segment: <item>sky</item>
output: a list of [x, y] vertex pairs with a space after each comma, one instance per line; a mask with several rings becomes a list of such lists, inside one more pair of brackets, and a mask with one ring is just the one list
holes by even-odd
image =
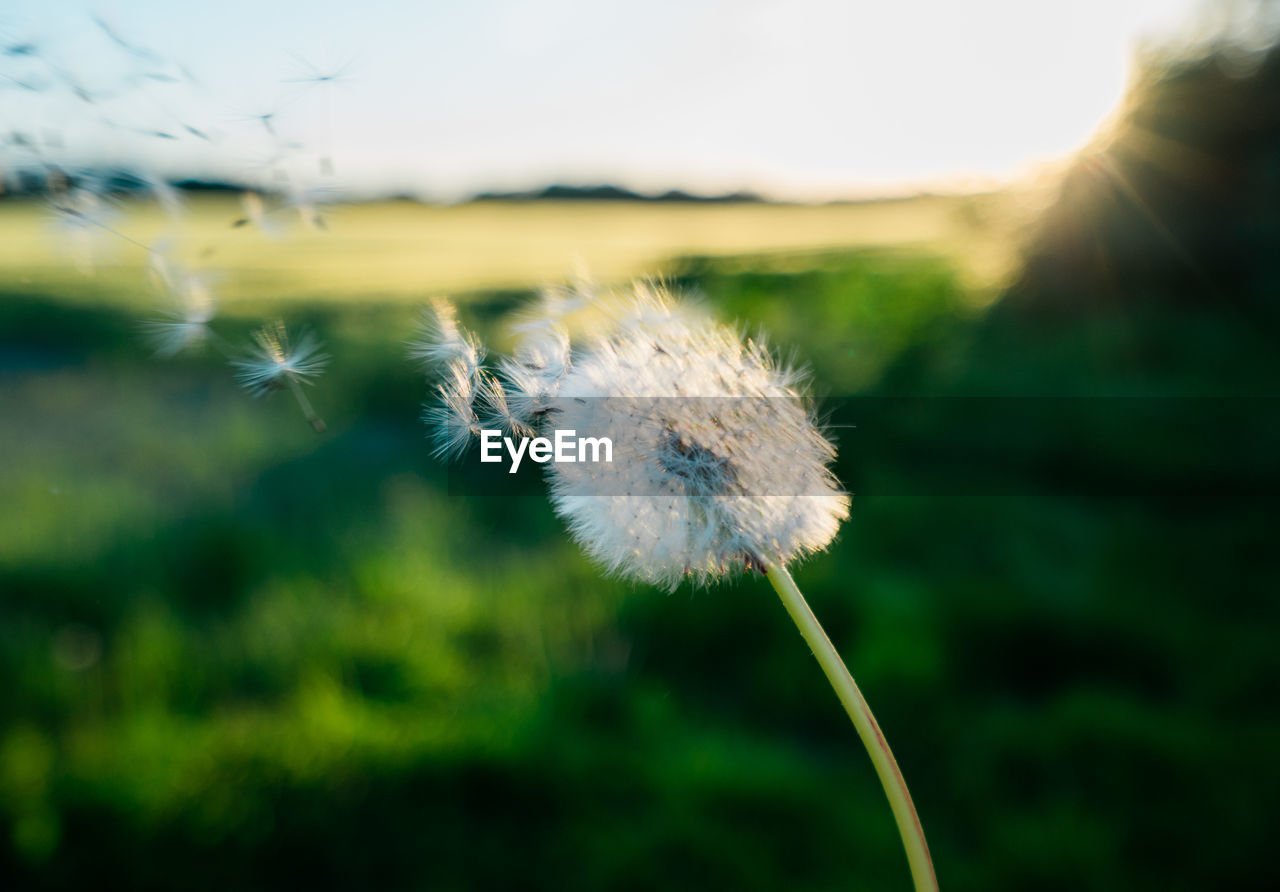
[[256, 182], [285, 181], [315, 189], [406, 192], [448, 200], [480, 190], [524, 189], [554, 182], [615, 182], [643, 190], [758, 191], [775, 197], [819, 199], [1001, 183], [1067, 156], [1086, 143], [1123, 97], [1138, 41], [1168, 38], [1205, 10], [1203, 0], [966, 0], [959, 2], [828, 0], [684, 0], [680, 2], [345, 0], [106, 0], [2, 0], [0, 15], [0, 166], [29, 160], [142, 166], [164, 176], [195, 174]]

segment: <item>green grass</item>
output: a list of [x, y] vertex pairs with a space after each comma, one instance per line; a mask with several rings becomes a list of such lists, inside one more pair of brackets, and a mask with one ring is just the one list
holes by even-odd
[[[392, 208], [365, 230], [356, 208], [335, 217], [336, 244], [367, 243], [340, 277], [320, 260], [324, 234], [214, 255], [227, 263], [230, 337], [277, 309], [319, 331], [335, 359], [311, 393], [331, 432], [314, 436], [285, 394], [250, 401], [212, 353], [160, 362], [138, 340], [137, 325], [155, 311], [136, 258], [82, 280], [3, 238], [8, 275], [0, 303], [0, 859], [5, 888], [160, 887], [907, 889], [907, 873], [888, 808], [860, 744], [767, 584], [756, 577], [672, 595], [605, 579], [570, 545], [544, 498], [452, 497], [417, 416], [430, 387], [402, 355], [419, 295], [462, 288], [466, 316], [490, 334], [539, 277], [564, 273], [478, 244], [465, 274], [408, 249], [441, 221], [477, 216], [453, 234], [546, 231], [564, 245], [596, 223], [522, 220], [536, 208], [443, 211]], [[1229, 318], [1148, 307], [1045, 325], [1006, 306], [982, 315], [970, 274], [929, 244], [821, 251], [812, 237], [765, 255], [674, 259], [709, 247], [652, 220], [625, 225], [662, 229], [641, 251], [610, 246], [602, 277], [624, 276], [658, 256], [667, 276], [809, 362], [843, 433], [839, 473], [864, 491], [833, 549], [799, 568], [796, 575], [877, 713], [908, 778], [948, 890], [1266, 888], [1279, 878], [1270, 853], [1280, 727], [1272, 514], [1265, 499], [1239, 495], [1241, 478], [1271, 493], [1270, 434], [1227, 412], [1221, 441], [1184, 440], [1152, 466], [1152, 427], [1115, 425], [1111, 451], [1097, 451], [1081, 429], [1105, 416], [1043, 408], [1025, 430], [967, 400], [975, 395], [1156, 391], [1253, 392], [1276, 371], [1263, 339]], [[773, 223], [733, 217], [749, 209], [715, 209], [736, 221], [738, 248], [761, 251]], [[0, 217], [33, 246], [38, 237], [5, 206]], [[1168, 406], [1149, 421], [1164, 432], [1182, 419]], [[1224, 462], [1209, 446], [1253, 442]], [[1142, 481], [1139, 491], [1106, 489], [1114, 479]], [[1221, 341], [1239, 347], [1231, 362], [1217, 361]]]
[[[156, 299], [146, 285], [146, 247], [169, 243], [178, 259], [219, 277], [225, 306], [240, 313], [265, 299], [348, 302], [352, 300], [419, 301], [434, 294], [501, 289], [527, 289], [561, 283], [585, 272], [605, 284], [669, 273], [679, 258], [689, 256], [792, 255], [852, 248], [877, 248], [948, 256], [976, 291], [986, 293], [1008, 274], [1013, 260], [1009, 233], [1022, 212], [1021, 199], [1013, 193], [972, 196], [928, 196], [904, 200], [819, 206], [598, 203], [482, 203], [443, 207], [401, 202], [339, 206], [326, 210], [324, 231], [303, 228], [295, 213], [281, 210], [267, 216], [279, 235], [267, 238], [253, 226], [232, 226], [244, 213], [235, 199], [193, 198], [176, 230], [153, 204], [123, 204], [106, 218], [117, 234], [96, 227], [68, 238], [37, 205], [20, 201], [0, 202], [0, 266], [17, 286], [142, 306]], [[100, 271], [123, 286], [103, 296]]]

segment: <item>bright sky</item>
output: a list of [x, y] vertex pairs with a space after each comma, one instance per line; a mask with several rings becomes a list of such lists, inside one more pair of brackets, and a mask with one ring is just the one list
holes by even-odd
[[[278, 163], [309, 185], [411, 191], [450, 199], [478, 189], [522, 189], [552, 182], [620, 182], [640, 189], [755, 190], [787, 197], [824, 198], [1011, 178], [1080, 147], [1121, 99], [1137, 39], [1171, 33], [1200, 5], [1196, 0], [778, 0], [653, 0], [621, 3], [610, 0], [475, 0], [447, 3], [407, 0], [227, 0], [219, 2], [3, 0], [0, 17], [0, 137], [22, 132], [51, 160], [143, 163], [166, 174], [194, 172], [263, 180]], [[98, 13], [136, 53], [115, 44], [90, 16]], [[0, 163], [21, 162], [29, 148], [0, 148]], [[337, 81], [305, 85], [307, 74], [340, 71]], [[270, 126], [250, 116], [273, 113]]]

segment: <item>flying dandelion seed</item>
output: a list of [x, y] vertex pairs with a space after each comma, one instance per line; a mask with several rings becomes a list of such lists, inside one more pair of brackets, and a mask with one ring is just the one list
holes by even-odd
[[302, 389], [301, 384], [309, 384], [325, 369], [329, 357], [321, 351], [319, 341], [309, 333], [303, 335], [296, 344], [291, 344], [287, 330], [281, 320], [264, 326], [253, 334], [254, 348], [246, 358], [232, 360], [237, 382], [256, 398], [286, 387], [291, 390], [309, 423], [318, 434], [326, 430], [326, 424], [315, 412]]
[[194, 276], [183, 285], [180, 309], [172, 312], [170, 318], [151, 321], [144, 325], [158, 357], [171, 357], [185, 350], [205, 343], [211, 336], [209, 325], [214, 316], [215, 308], [213, 296], [207, 284]]
[[237, 120], [248, 122], [256, 122], [260, 124], [269, 136], [277, 137], [274, 122], [279, 111], [273, 110], [267, 112], [245, 115], [238, 118]]
[[120, 31], [100, 15], [94, 14], [91, 18], [100, 31], [114, 44], [121, 50], [133, 57], [150, 63], [163, 62], [163, 57], [148, 48], [139, 45], [125, 38]]
[[332, 69], [322, 69], [303, 58], [296, 56], [292, 56], [299, 72], [296, 76], [286, 79], [283, 83], [300, 85], [307, 87], [335, 84], [344, 82], [355, 59], [351, 59]]
[[172, 262], [165, 248], [155, 248], [150, 253], [152, 272], [177, 305], [164, 318], [144, 323], [144, 332], [159, 358], [168, 358], [186, 350], [202, 345], [214, 335], [209, 326], [215, 315], [216, 305], [210, 276], [185, 269]]
[[33, 58], [39, 55], [39, 46], [33, 42], [19, 42], [3, 46], [0, 50], [0, 54], [13, 58]]
[[706, 583], [739, 568], [765, 573], [827, 676], [868, 751], [891, 806], [918, 892], [937, 892], [937, 883], [920, 822], [899, 768], [864, 698], [785, 567], [828, 546], [848, 515], [850, 500], [828, 468], [836, 453], [803, 400], [803, 375], [776, 362], [765, 346], [675, 300], [661, 287], [640, 285], [575, 354], [564, 324], [567, 314], [596, 302], [590, 295], [553, 293], [544, 298], [539, 312], [521, 322], [514, 356], [500, 361], [501, 380], [478, 366], [484, 356], [475, 337], [460, 328], [449, 304], [436, 302], [410, 352], [415, 359], [445, 367], [446, 380], [439, 388], [440, 402], [424, 416], [437, 427], [437, 454], [458, 454], [485, 428], [521, 432], [555, 425], [558, 433], [588, 431], [615, 444], [614, 455], [604, 462], [556, 461], [545, 466], [552, 504], [584, 551], [611, 574], [674, 588], [683, 577]]

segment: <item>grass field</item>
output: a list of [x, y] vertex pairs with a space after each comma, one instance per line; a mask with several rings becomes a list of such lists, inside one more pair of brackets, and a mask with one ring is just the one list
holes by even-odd
[[[0, 204], [0, 754], [0, 887], [511, 889], [905, 889], [909, 880], [887, 806], [861, 746], [768, 585], [753, 577], [673, 594], [605, 579], [569, 542], [545, 499], [452, 496], [417, 415], [432, 386], [403, 356], [419, 300], [437, 292], [465, 292], [464, 317], [490, 335], [537, 285], [570, 275], [578, 258], [602, 281], [660, 272], [808, 363], [831, 411], [860, 396], [881, 409], [842, 430], [838, 475], [859, 486], [852, 517], [831, 549], [798, 568], [798, 580], [875, 708], [914, 794], [946, 890], [1262, 889], [1278, 884], [1271, 823], [1277, 784], [1274, 511], [1246, 487], [1275, 487], [1274, 443], [1248, 426], [1254, 404], [1224, 403], [1214, 442], [1159, 403], [1096, 450], [1093, 403], [1027, 402], [1026, 395], [1125, 391], [1235, 393], [1277, 378], [1270, 341], [1232, 314], [1144, 305], [1048, 321], [1002, 302], [983, 312], [1009, 268], [1016, 218], [991, 197], [821, 208], [480, 205], [444, 209], [397, 205], [334, 208], [330, 232], [295, 232], [276, 242], [233, 222], [235, 204], [194, 201], [181, 249], [195, 263], [222, 271], [223, 333], [235, 343], [273, 312], [318, 331], [334, 361], [310, 393], [330, 431], [314, 435], [283, 392], [256, 402], [238, 390], [216, 351], [156, 359], [138, 333], [161, 304], [138, 247], [104, 233], [93, 273], [69, 267], [37, 208]], [[135, 207], [114, 225], [146, 245], [163, 229], [156, 212]], [[1023, 424], [982, 408], [991, 394], [1017, 395]]]
[[[172, 227], [156, 205], [124, 204], [104, 220], [123, 237], [146, 246], [172, 241], [177, 256], [191, 266], [224, 274], [220, 290], [228, 309], [236, 312], [242, 302], [281, 298], [344, 302], [351, 299], [420, 300], [426, 295], [493, 289], [524, 289], [562, 283], [584, 273], [604, 283], [669, 273], [678, 259], [691, 256], [793, 255], [856, 248], [936, 253], [951, 259], [975, 296], [990, 295], [1013, 266], [1015, 243], [1011, 237], [1022, 211], [1019, 198], [997, 193], [977, 196], [923, 197], [895, 201], [824, 205], [488, 202], [438, 208], [405, 202], [338, 206], [324, 209], [325, 230], [303, 227], [296, 212], [281, 209], [265, 218], [281, 234], [267, 238], [253, 226], [232, 227], [244, 214], [237, 199], [202, 198], [190, 201], [180, 229]], [[56, 231], [54, 217], [35, 204], [12, 201], [0, 204], [0, 268], [13, 280], [45, 289], [83, 291], [85, 263], [144, 273], [147, 263], [144, 249], [105, 230], [91, 228], [70, 239]]]

